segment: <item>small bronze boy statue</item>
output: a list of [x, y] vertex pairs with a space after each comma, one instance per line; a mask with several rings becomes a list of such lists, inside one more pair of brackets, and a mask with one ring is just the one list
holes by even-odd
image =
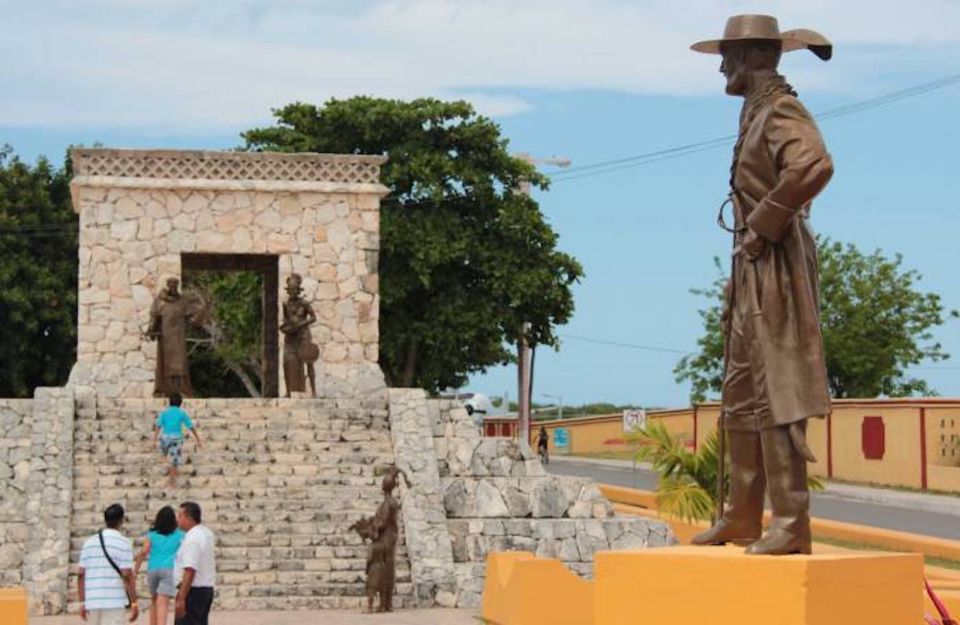
[[373, 612], [374, 597], [379, 594], [379, 612], [389, 612], [393, 610], [392, 601], [395, 582], [395, 554], [398, 535], [398, 517], [401, 505], [393, 495], [393, 490], [400, 484], [398, 479], [401, 474], [408, 489], [412, 486], [404, 471], [395, 467], [390, 467], [383, 480], [382, 487], [384, 498], [374, 516], [361, 519], [351, 525], [349, 529], [358, 533], [362, 540], [371, 540], [367, 553], [366, 576], [366, 591], [368, 602], [368, 611]]

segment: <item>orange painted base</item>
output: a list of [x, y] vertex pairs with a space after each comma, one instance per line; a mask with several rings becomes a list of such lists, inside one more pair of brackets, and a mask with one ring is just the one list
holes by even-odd
[[490, 625], [588, 625], [593, 622], [593, 593], [592, 584], [581, 579], [557, 560], [538, 558], [527, 552], [501, 552], [488, 554], [487, 567], [482, 605], [483, 620]]
[[701, 625], [705, 623], [740, 625], [836, 625], [844, 623], [869, 623], [873, 625], [899, 625], [922, 622], [923, 600], [920, 591], [923, 573], [923, 561], [921, 555], [860, 552], [841, 554], [778, 556], [747, 556], [737, 547], [682, 547], [602, 553], [596, 554], [595, 623], [606, 625], [634, 625], [641, 613], [644, 622], [677, 625]]
[[902, 625], [923, 623], [924, 601], [922, 592], [923, 562], [922, 555], [858, 552], [773, 557], [744, 555], [742, 548], [681, 546], [646, 550], [598, 552], [596, 558], [594, 583], [583, 581], [555, 560], [542, 559], [525, 552], [492, 553], [488, 556], [482, 613], [484, 621], [492, 625], [634, 625], [638, 623], [681, 625], [839, 625], [849, 623], [868, 623], [872, 625]]
[[0, 591], [0, 624], [7, 625], [27, 625], [27, 600], [25, 591], [20, 588], [2, 588]]

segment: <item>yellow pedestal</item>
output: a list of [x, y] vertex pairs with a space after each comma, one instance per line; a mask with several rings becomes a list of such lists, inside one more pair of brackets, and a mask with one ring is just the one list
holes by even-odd
[[728, 547], [683, 547], [597, 553], [593, 624], [632, 625], [639, 623], [682, 625], [772, 625], [838, 625], [846, 623], [868, 623], [872, 625], [902, 625], [922, 622], [923, 600], [921, 592], [923, 561], [919, 554], [894, 554], [870, 552], [803, 556], [745, 556], [742, 548]]
[[501, 552], [488, 554], [482, 609], [483, 621], [491, 625], [588, 625], [592, 622], [593, 604], [593, 589], [591, 584], [581, 579], [556, 560], [538, 558], [527, 552]]
[[7, 625], [27, 625], [27, 599], [25, 591], [20, 588], [2, 588], [0, 591], [0, 624]]

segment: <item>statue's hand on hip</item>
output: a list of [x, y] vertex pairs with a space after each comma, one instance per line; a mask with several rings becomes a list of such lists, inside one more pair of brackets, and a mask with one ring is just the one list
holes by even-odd
[[760, 257], [766, 247], [766, 243], [765, 239], [752, 230], [748, 230], [741, 244], [741, 248], [748, 259], [754, 261]]

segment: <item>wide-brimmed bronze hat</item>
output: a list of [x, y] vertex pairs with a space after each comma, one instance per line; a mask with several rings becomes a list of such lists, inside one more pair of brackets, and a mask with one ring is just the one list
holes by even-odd
[[797, 29], [781, 32], [776, 18], [768, 15], [739, 15], [728, 18], [722, 39], [700, 41], [690, 46], [692, 50], [704, 53], [721, 54], [721, 44], [725, 42], [753, 40], [780, 40], [783, 52], [808, 49], [823, 60], [829, 60], [832, 55], [832, 43], [819, 32], [807, 29]]

